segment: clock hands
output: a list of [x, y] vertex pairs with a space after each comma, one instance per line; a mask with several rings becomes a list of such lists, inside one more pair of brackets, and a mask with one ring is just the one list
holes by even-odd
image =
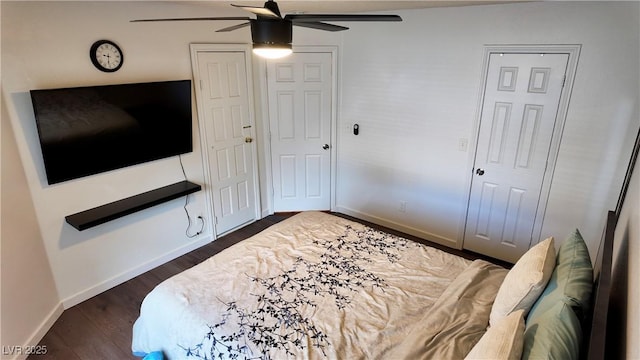
[[104, 54], [104, 52], [102, 55], [104, 59], [106, 56], [106, 62], [108, 66], [110, 63], [110, 59], [108, 54]]
[[[103, 58], [106, 58], [106, 66], [107, 68], [111, 68], [112, 67], [112, 54], [107, 52], [108, 53], [102, 53]], [[115, 60], [119, 57], [117, 55], [113, 57], [114, 61]]]
[[111, 59], [110, 54], [102, 54], [103, 56], [107, 58], [107, 66], [110, 67], [111, 65]]
[[113, 72], [118, 70], [122, 65], [123, 57], [120, 48], [113, 43], [107, 40], [99, 40], [93, 44], [90, 50], [92, 63], [100, 70], [107, 72]]

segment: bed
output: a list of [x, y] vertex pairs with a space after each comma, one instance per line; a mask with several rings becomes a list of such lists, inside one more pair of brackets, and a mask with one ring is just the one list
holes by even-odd
[[323, 212], [303, 212], [272, 226], [260, 233], [161, 283], [145, 297], [133, 329], [132, 351], [138, 357], [160, 356], [169, 359], [485, 359], [553, 358], [566, 359], [578, 358], [582, 342], [582, 328], [589, 319], [593, 278], [592, 265], [584, 241], [577, 230], [556, 245], [553, 238], [546, 239], [530, 249], [510, 270], [483, 260], [470, 260], [390, 234], [344, 218]]

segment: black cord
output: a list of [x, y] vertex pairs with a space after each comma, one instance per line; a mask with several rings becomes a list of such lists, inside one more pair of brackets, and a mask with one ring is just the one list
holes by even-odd
[[185, 204], [183, 208], [186, 214], [188, 222], [188, 225], [185, 231], [185, 235], [189, 238], [193, 238], [199, 235], [203, 232], [205, 224], [203, 219], [202, 216], [201, 216], [196, 217], [200, 220], [201, 224], [200, 230], [198, 231], [194, 234], [193, 235], [189, 234], [189, 231], [192, 225], [192, 221], [191, 220], [190, 215], [187, 209], [189, 195], [187, 195], [185, 200]]
[[184, 178], [184, 180], [188, 180], [186, 174], [182, 160], [181, 155], [178, 155], [179, 161]]
[[[185, 195], [185, 203], [183, 208], [187, 217], [188, 223], [185, 233], [188, 238], [193, 238], [199, 235], [203, 232], [205, 224], [204, 220], [202, 216], [196, 217], [200, 220], [201, 224], [200, 230], [192, 235], [188, 233], [192, 225], [191, 217], [188, 211], [187, 207], [189, 199], [190, 194]], [[183, 174], [185, 180], [188, 180], [186, 174], [182, 160], [181, 155], [178, 155], [180, 164]]]

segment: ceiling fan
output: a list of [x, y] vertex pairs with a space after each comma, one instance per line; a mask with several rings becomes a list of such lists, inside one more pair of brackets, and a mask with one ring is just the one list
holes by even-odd
[[286, 56], [292, 52], [292, 25], [333, 32], [347, 30], [348, 27], [326, 23], [324, 21], [338, 22], [345, 21], [403, 21], [399, 15], [363, 15], [354, 14], [350, 15], [340, 14], [290, 14], [282, 16], [276, 2], [272, 0], [268, 0], [263, 7], [232, 5], [257, 15], [255, 19], [247, 17], [209, 17], [187, 18], [145, 19], [131, 20], [131, 22], [183, 21], [193, 21], [244, 20], [248, 22], [216, 30], [216, 32], [227, 32], [250, 26], [252, 37], [254, 53], [264, 57], [275, 58]]

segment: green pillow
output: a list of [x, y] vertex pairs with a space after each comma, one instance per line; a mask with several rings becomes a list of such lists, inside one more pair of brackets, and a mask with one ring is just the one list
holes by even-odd
[[533, 359], [550, 359], [567, 360], [578, 359], [580, 346], [582, 338], [580, 322], [569, 305], [563, 302], [559, 302], [532, 321], [528, 323], [524, 334], [524, 342], [522, 360]]
[[556, 266], [545, 289], [533, 306], [527, 319], [528, 322], [543, 314], [553, 306], [559, 302], [565, 302], [571, 306], [576, 313], [579, 319], [583, 321], [583, 316], [588, 313], [589, 309], [593, 283], [593, 269], [589, 254], [588, 249], [579, 231], [576, 228], [561, 245], [556, 258]]

